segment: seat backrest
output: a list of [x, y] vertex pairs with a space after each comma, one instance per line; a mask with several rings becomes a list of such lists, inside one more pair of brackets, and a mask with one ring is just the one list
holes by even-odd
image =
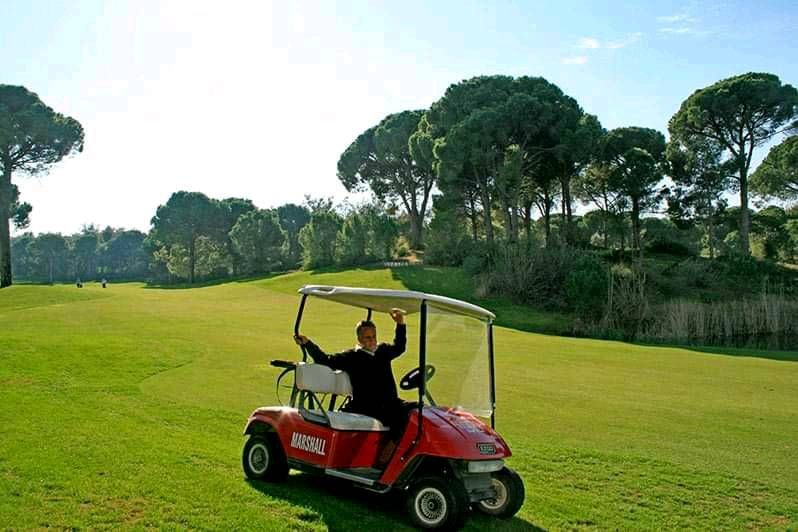
[[298, 363], [296, 369], [295, 381], [297, 389], [311, 391], [317, 393], [330, 393], [337, 396], [352, 396], [352, 391], [351, 383], [347, 373], [339, 370], [333, 370], [327, 366], [321, 364], [307, 363]]

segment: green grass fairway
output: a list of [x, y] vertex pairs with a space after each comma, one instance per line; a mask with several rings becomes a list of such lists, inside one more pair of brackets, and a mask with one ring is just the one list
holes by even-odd
[[[307, 283], [418, 289], [468, 298], [465, 282], [452, 270], [401, 268], [291, 274], [267, 279], [187, 289], [157, 289], [138, 284], [100, 286], [16, 286], [0, 291], [0, 528], [167, 528], [301, 530], [409, 530], [401, 501], [395, 497], [379, 497], [306, 475], [294, 473], [286, 484], [247, 483], [240, 466], [243, 422], [255, 407], [275, 403], [273, 358], [298, 358], [291, 335], [298, 302], [295, 289]], [[798, 528], [798, 354], [651, 347], [535, 334], [520, 329], [556, 330], [559, 317], [533, 314], [503, 301], [480, 302], [500, 315], [496, 336], [498, 428], [515, 452], [509, 463], [524, 477], [527, 500], [517, 517], [505, 523], [473, 515], [466, 529], [702, 529], [713, 530]], [[351, 329], [353, 314], [341, 306], [341, 328]], [[399, 362], [396, 373], [413, 363], [410, 352]], [[411, 319], [411, 344], [418, 336]]]

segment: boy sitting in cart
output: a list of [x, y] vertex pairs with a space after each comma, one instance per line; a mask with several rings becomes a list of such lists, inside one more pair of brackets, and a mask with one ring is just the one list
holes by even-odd
[[304, 335], [295, 335], [294, 339], [297, 344], [305, 347], [307, 352], [315, 362], [348, 373], [352, 385], [353, 395], [351, 401], [343, 410], [374, 417], [389, 428], [389, 437], [391, 441], [383, 451], [379, 461], [386, 462], [403, 432], [409, 410], [418, 406], [399, 398], [391, 365], [392, 360], [404, 353], [406, 345], [406, 326], [404, 320], [405, 312], [394, 307], [389, 314], [396, 324], [395, 336], [392, 344], [384, 343], [378, 344], [376, 326], [372, 321], [366, 320], [360, 321], [356, 327], [357, 344], [354, 348], [329, 356]]

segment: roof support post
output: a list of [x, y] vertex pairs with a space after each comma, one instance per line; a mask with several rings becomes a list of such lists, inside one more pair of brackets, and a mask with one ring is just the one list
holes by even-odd
[[489, 361], [490, 396], [491, 408], [491, 428], [495, 429], [495, 411], [496, 407], [495, 388], [494, 352], [493, 347], [493, 321], [489, 320], [487, 329], [488, 339]]
[[402, 456], [400, 461], [405, 461], [410, 453], [420, 441], [422, 433], [423, 409], [423, 400], [426, 390], [426, 340], [427, 318], [427, 304], [426, 300], [422, 300], [420, 307], [419, 346], [419, 369], [421, 373], [421, 377], [419, 386], [417, 431], [414, 439]]
[[[303, 294], [300, 304], [295, 322], [294, 329], [294, 334], [295, 336], [299, 335], [299, 328], [307, 297], [307, 294]], [[307, 361], [307, 354], [305, 345], [300, 345], [300, 349], [302, 353], [302, 361], [305, 362]]]

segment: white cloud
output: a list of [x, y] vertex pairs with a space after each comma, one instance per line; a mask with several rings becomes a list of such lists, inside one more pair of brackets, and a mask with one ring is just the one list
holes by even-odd
[[562, 63], [569, 65], [582, 65], [588, 63], [588, 57], [583, 55], [581, 56], [575, 56], [563, 58]]
[[599, 42], [597, 39], [590, 37], [583, 37], [578, 41], [577, 47], [581, 49], [597, 49], [601, 47]]
[[700, 20], [684, 13], [667, 16], [661, 16], [656, 19], [660, 25], [658, 32], [662, 34], [683, 35], [704, 35], [711, 33], [698, 27]]
[[697, 22], [696, 19], [686, 14], [676, 14], [678, 15], [664, 16], [657, 17], [657, 21], [670, 24], [677, 23], [686, 23], [691, 24]]
[[605, 47], [609, 49], [620, 49], [635, 43], [635, 42], [639, 41], [643, 34], [640, 32], [635, 32], [620, 40], [608, 42]]

